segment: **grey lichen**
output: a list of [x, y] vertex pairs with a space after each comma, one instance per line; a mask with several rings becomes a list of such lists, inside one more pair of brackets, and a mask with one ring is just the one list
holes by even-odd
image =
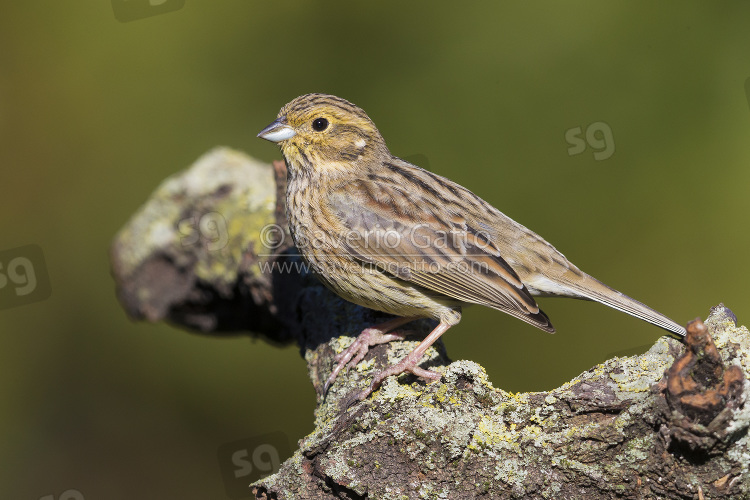
[[[734, 443], [725, 455], [712, 460], [695, 462], [681, 452], [670, 452], [654, 422], [655, 398], [661, 397], [655, 389], [683, 349], [678, 341], [664, 336], [645, 354], [608, 360], [558, 388], [545, 393], [512, 394], [493, 387], [481, 366], [465, 360], [434, 368], [444, 374], [441, 381], [427, 386], [391, 378], [366, 401], [341, 410], [347, 393], [355, 390], [385, 360], [376, 356], [343, 385], [319, 403], [315, 431], [303, 440], [298, 455], [311, 463], [319, 475], [369, 498], [459, 498], [471, 480], [471, 492], [481, 491], [493, 498], [592, 498], [640, 498], [647, 497], [680, 498], [699, 487], [705, 496], [728, 494], [726, 481], [722, 490], [713, 483], [727, 473], [733, 474], [730, 496], [737, 498], [750, 494], [750, 482], [745, 474], [750, 458], [747, 434]], [[747, 329], [722, 319], [717, 311], [706, 320], [726, 362], [741, 364], [746, 376], [750, 340]], [[367, 474], [367, 470], [353, 471], [344, 464], [353, 456], [362, 464], [377, 458], [381, 474]], [[262, 491], [273, 491], [284, 497], [278, 482], [287, 475], [282, 471], [255, 484]], [[735, 414], [731, 424], [746, 431], [749, 426], [746, 405]], [[410, 350], [408, 345], [385, 357], [389, 362]], [[320, 349], [339, 351], [343, 346], [338, 339]], [[417, 484], [410, 479], [414, 473], [423, 478]], [[392, 463], [403, 464], [394, 470]], [[665, 462], [664, 452], [672, 458]]]

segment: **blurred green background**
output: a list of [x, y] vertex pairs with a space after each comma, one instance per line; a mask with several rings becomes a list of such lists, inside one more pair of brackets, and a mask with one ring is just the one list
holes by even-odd
[[[120, 23], [110, 2], [5, 2], [0, 10], [0, 252], [32, 244], [41, 247], [52, 285], [49, 299], [0, 311], [0, 498], [60, 500], [69, 489], [86, 498], [226, 498], [217, 455], [220, 445], [275, 432], [286, 435], [291, 449], [311, 429], [315, 396], [296, 346], [280, 349], [244, 338], [214, 339], [169, 327], [128, 321], [115, 298], [107, 260], [110, 240], [162, 180], [216, 145], [232, 146], [266, 161], [281, 158], [277, 148], [255, 137], [285, 103], [304, 92], [328, 92], [349, 99], [370, 113], [395, 155], [414, 159], [466, 186], [548, 240], [582, 269], [683, 323], [723, 300], [744, 323], [748, 309], [750, 112], [744, 86], [750, 74], [750, 4], [578, 2], [501, 5], [488, 2], [441, 6], [433, 2], [406, 3], [187, 1], [182, 9], [160, 14], [144, 0], [132, 10], [144, 18]], [[472, 359], [486, 367], [493, 385], [510, 391], [549, 390], [620, 351], [643, 352], [663, 331], [604, 306], [565, 299], [540, 299], [559, 332], [550, 336], [494, 310], [477, 307], [466, 310], [462, 323], [443, 337], [452, 359]], [[578, 155], [565, 133], [599, 122], [612, 132], [608, 140], [595, 125], [592, 142]], [[595, 160], [594, 152], [615, 147], [609, 159]]]

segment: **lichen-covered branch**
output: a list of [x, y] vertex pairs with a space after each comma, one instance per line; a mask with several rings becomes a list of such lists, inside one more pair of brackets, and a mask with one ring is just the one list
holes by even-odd
[[[360, 365], [342, 374], [315, 411], [315, 429], [277, 473], [249, 486], [258, 498], [638, 498], [750, 498], [750, 406], [746, 402], [750, 364], [750, 336], [726, 307], [716, 306], [705, 322], [692, 321], [686, 343], [662, 336], [645, 355], [610, 359], [550, 392], [514, 394], [493, 387], [481, 366], [469, 361], [450, 362], [440, 343], [428, 352], [424, 364], [444, 374], [440, 382], [427, 385], [411, 376], [391, 377], [364, 403], [351, 398], [368, 383], [374, 371], [404, 356], [416, 345], [409, 341], [374, 347]], [[383, 319], [382, 315], [351, 304], [331, 294], [306, 271], [289, 238], [279, 193], [284, 191], [284, 164], [265, 165], [229, 149], [214, 149], [190, 168], [166, 180], [117, 236], [112, 248], [112, 266], [121, 302], [130, 316], [153, 321], [165, 320], [207, 334], [230, 332], [260, 336], [277, 343], [297, 342], [304, 353], [313, 385], [319, 392], [333, 365], [333, 356], [345, 348], [363, 328]], [[415, 340], [433, 326], [427, 320], [414, 323]]]

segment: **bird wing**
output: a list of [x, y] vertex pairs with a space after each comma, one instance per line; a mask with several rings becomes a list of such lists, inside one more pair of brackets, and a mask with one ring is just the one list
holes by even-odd
[[[338, 185], [330, 197], [331, 209], [343, 226], [340, 250], [389, 274], [460, 302], [479, 304], [498, 309], [548, 332], [555, 332], [546, 314], [542, 312], [517, 274], [503, 258], [487, 232], [467, 221], [456, 209], [440, 203], [440, 197], [431, 196], [435, 191], [415, 188], [431, 180], [423, 177], [429, 172], [418, 170], [410, 183], [393, 176], [373, 176]], [[411, 175], [405, 169], [399, 175]]]

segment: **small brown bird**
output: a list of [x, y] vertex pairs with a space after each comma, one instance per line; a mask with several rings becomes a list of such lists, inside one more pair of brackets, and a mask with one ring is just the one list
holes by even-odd
[[394, 329], [413, 320], [427, 316], [440, 322], [416, 349], [399, 362], [376, 374], [369, 388], [361, 392], [358, 398], [365, 399], [386, 377], [407, 371], [427, 379], [438, 380], [442, 375], [416, 365], [424, 353], [444, 332], [461, 320], [461, 305], [478, 304], [501, 310], [549, 333], [555, 330], [532, 296], [560, 296], [597, 301], [683, 336], [686, 330], [674, 321], [582, 272], [544, 239], [508, 217], [464, 187], [393, 156], [374, 123], [362, 109], [341, 98], [323, 94], [307, 94], [293, 100], [281, 109], [276, 120], [257, 135], [262, 138], [279, 144], [288, 168], [287, 211], [292, 237], [301, 254], [328, 288], [351, 302], [399, 317], [364, 330], [350, 347], [336, 357], [337, 364], [326, 383], [324, 393], [347, 364], [355, 365], [364, 357], [370, 346], [405, 337]]

